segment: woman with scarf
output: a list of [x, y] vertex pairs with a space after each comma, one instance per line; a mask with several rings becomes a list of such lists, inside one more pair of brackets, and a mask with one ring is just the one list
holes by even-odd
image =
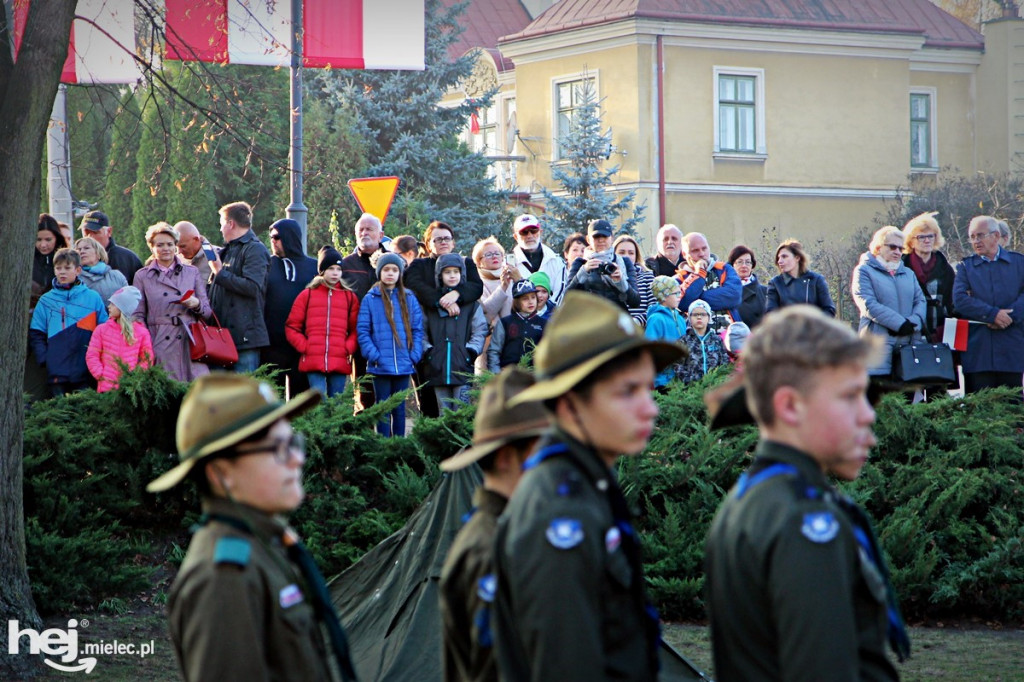
[[939, 250], [946, 244], [942, 232], [935, 218], [936, 212], [925, 212], [909, 220], [903, 228], [906, 239], [902, 261], [915, 275], [925, 297], [927, 309], [925, 320], [925, 331], [933, 342], [941, 342], [945, 317], [954, 317], [952, 295], [955, 273], [944, 254]]
[[75, 248], [81, 258], [82, 270], [79, 276], [82, 281], [91, 289], [99, 294], [106, 306], [112, 294], [122, 288], [129, 285], [124, 274], [117, 270], [110, 267], [106, 250], [99, 242], [91, 237], [84, 237], [75, 242]]
[[[472, 260], [476, 264], [483, 286], [483, 293], [480, 299], [489, 330], [495, 321], [510, 314], [512, 309], [512, 297], [511, 293], [512, 283], [522, 278], [517, 267], [509, 267], [506, 262], [506, 252], [496, 238], [492, 236], [477, 242], [472, 251]], [[490, 333], [488, 332], [483, 351], [474, 363], [475, 373], [480, 374], [487, 369], [486, 352], [490, 342]]]

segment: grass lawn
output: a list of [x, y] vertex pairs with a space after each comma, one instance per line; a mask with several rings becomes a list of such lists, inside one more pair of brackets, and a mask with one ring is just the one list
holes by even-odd
[[[912, 659], [898, 666], [903, 682], [921, 682], [929, 680], [957, 680], [961, 682], [1024, 682], [1024, 629], [993, 629], [970, 626], [965, 628], [953, 627], [910, 628], [913, 650]], [[89, 642], [154, 643], [154, 654], [143, 659], [128, 655], [100, 655], [90, 678], [107, 682], [135, 682], [139, 680], [158, 682], [179, 680], [176, 664], [168, 637], [162, 607], [156, 606], [116, 616], [97, 613], [84, 616], [90, 624], [78, 629], [80, 647]], [[706, 625], [666, 624], [663, 637], [700, 669], [713, 676], [710, 647]], [[61, 673], [44, 666], [43, 679], [82, 679], [82, 673]], [[46, 627], [66, 627], [67, 619], [47, 619]]]
[[[1024, 682], [1024, 629], [1010, 629], [911, 627], [912, 657], [904, 663], [896, 665], [903, 682], [922, 682], [932, 680], [957, 680], [963, 682]], [[672, 624], [664, 626], [663, 637], [701, 670], [713, 677], [713, 668], [707, 627], [703, 625]]]

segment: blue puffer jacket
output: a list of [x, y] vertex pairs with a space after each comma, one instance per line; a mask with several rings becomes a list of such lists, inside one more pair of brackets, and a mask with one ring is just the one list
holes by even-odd
[[405, 290], [407, 310], [409, 314], [413, 337], [412, 350], [409, 349], [401, 312], [398, 288], [392, 289], [390, 295], [398, 338], [394, 336], [384, 308], [383, 294], [379, 285], [375, 285], [365, 296], [359, 309], [357, 332], [360, 352], [367, 360], [367, 372], [374, 375], [391, 376], [401, 376], [412, 375], [423, 354], [424, 336], [424, 322], [421, 307], [412, 291]]
[[40, 298], [33, 312], [29, 335], [35, 356], [40, 365], [45, 365], [49, 383], [86, 381], [91, 378], [85, 358], [93, 330], [109, 318], [100, 295], [90, 289], [79, 280], [69, 288], [59, 288], [54, 279], [54, 287]]
[[[993, 261], [987, 262], [977, 255], [967, 256], [958, 266], [953, 287], [953, 300], [958, 317], [986, 323], [969, 325], [967, 350], [961, 354], [964, 372], [1024, 372], [1024, 255], [1002, 249]], [[1000, 309], [1010, 309], [1013, 324], [1002, 330], [988, 328], [987, 324], [993, 322]]]

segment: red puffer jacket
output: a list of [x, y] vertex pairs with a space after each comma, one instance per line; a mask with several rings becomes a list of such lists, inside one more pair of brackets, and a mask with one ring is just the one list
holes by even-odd
[[287, 340], [300, 353], [299, 370], [305, 372], [349, 374], [351, 370], [351, 356], [357, 349], [357, 324], [359, 301], [351, 291], [342, 288], [332, 289], [321, 283], [314, 288], [304, 289], [296, 298], [286, 322], [285, 331]]

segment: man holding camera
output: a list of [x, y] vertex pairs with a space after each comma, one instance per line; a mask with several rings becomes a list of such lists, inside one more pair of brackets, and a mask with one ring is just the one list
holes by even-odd
[[612, 248], [612, 226], [607, 220], [597, 219], [589, 223], [587, 233], [589, 248], [587, 258], [577, 258], [572, 265], [568, 278], [567, 290], [577, 289], [600, 296], [620, 306], [625, 310], [640, 306], [640, 296], [638, 290], [634, 263], [615, 254]]

